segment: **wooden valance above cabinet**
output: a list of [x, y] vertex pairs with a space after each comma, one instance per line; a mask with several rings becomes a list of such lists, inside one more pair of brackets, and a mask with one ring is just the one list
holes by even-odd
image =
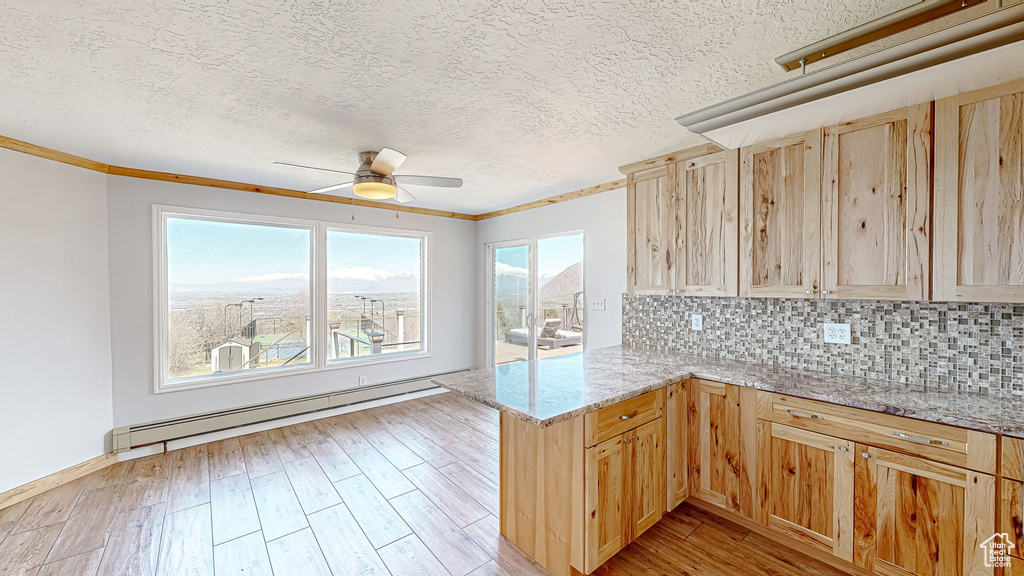
[[619, 168], [627, 177], [627, 282], [630, 293], [754, 297], [1024, 302], [1024, 79], [730, 151], [704, 145]]

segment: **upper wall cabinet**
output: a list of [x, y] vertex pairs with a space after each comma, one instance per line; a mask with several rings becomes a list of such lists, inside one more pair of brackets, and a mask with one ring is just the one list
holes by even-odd
[[927, 103], [827, 128], [824, 132], [822, 166], [822, 294], [836, 298], [927, 300], [930, 295], [930, 256], [931, 152], [932, 138], [931, 103]]
[[669, 167], [662, 166], [627, 176], [628, 202], [628, 243], [627, 270], [631, 291], [635, 293], [668, 293], [672, 285], [670, 274], [672, 253], [671, 227], [674, 219], [672, 195], [670, 190]]
[[934, 250], [936, 265], [935, 298], [939, 300], [1024, 302], [1024, 153], [1024, 79], [936, 101], [935, 215], [936, 237]]
[[815, 297], [819, 294], [820, 256], [820, 178], [821, 132], [816, 131], [742, 148], [740, 167], [740, 295], [746, 297]]
[[738, 151], [723, 151], [713, 146], [701, 146], [619, 169], [627, 174], [627, 270], [629, 289], [631, 293], [725, 296], [738, 296]]
[[698, 296], [738, 296], [737, 262], [738, 242], [738, 150], [729, 150], [678, 163], [675, 168], [675, 219], [672, 232], [678, 257], [673, 275], [673, 291], [678, 294]]

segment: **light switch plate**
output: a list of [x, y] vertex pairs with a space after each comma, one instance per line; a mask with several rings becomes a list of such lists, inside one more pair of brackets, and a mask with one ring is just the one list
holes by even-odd
[[365, 375], [360, 375], [358, 378], [358, 386], [362, 387], [367, 385], [367, 376]]
[[691, 314], [691, 329], [697, 331], [703, 331], [703, 316], [700, 314]]
[[824, 343], [851, 344], [851, 337], [850, 324], [828, 323], [824, 323]]
[[590, 308], [593, 310], [606, 310], [606, 300], [603, 298], [595, 298], [591, 300], [591, 304]]

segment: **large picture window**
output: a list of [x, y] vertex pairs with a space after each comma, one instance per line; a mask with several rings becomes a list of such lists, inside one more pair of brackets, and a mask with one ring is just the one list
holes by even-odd
[[327, 353], [329, 362], [339, 362], [372, 356], [405, 354], [422, 350], [423, 246], [423, 239], [417, 236], [380, 234], [348, 230], [328, 229], [326, 242], [327, 274]]
[[190, 388], [342, 366], [362, 362], [378, 362], [427, 355], [425, 293], [427, 233], [338, 226], [318, 222], [156, 207], [159, 235], [157, 247], [157, 391]]

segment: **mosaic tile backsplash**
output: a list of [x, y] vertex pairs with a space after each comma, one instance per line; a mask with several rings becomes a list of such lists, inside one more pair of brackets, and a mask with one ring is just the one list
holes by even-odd
[[[740, 298], [716, 298], [634, 295], [623, 296], [623, 343], [768, 364], [905, 383], [924, 384], [968, 391], [989, 388], [1024, 392], [1024, 306], [1008, 304], [966, 304], [962, 303]], [[823, 343], [823, 324], [827, 322], [851, 324], [851, 345]], [[695, 331], [690, 328], [690, 314], [703, 314], [703, 331]]]

